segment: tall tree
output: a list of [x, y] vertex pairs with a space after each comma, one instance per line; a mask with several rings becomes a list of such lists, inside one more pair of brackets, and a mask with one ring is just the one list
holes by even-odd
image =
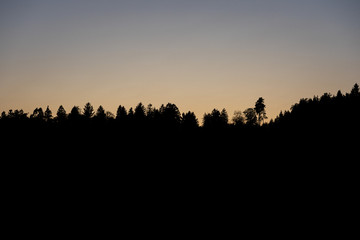
[[98, 108], [96, 113], [95, 116], [98, 120], [105, 120], [106, 118], [106, 114], [104, 108], [100, 105]]
[[81, 111], [79, 107], [78, 106], [74, 106], [71, 110], [68, 116], [69, 120], [72, 121], [79, 121], [79, 120], [81, 117]]
[[181, 122], [181, 126], [186, 129], [194, 129], [198, 127], [199, 126], [198, 119], [196, 117], [194, 112], [190, 112], [190, 111], [186, 113], [187, 114], [182, 113]]
[[254, 109], [257, 115], [258, 124], [260, 125], [262, 120], [264, 122], [265, 119], [267, 119], [265, 108], [266, 107], [264, 103], [264, 99], [261, 97], [260, 97], [255, 104], [255, 108]]
[[145, 109], [144, 105], [140, 102], [135, 108], [134, 116], [134, 120], [138, 123], [143, 123], [143, 122], [145, 119]]
[[248, 108], [242, 113], [244, 113], [246, 121], [246, 125], [250, 126], [254, 126], [255, 125], [257, 121], [256, 112], [253, 108]]
[[49, 107], [48, 105], [45, 111], [44, 116], [44, 117], [47, 122], [51, 121], [52, 117], [52, 112], [49, 108]]
[[43, 120], [44, 116], [44, 114], [42, 108], [40, 107], [41, 108], [36, 108], [33, 112], [33, 113], [30, 117], [31, 119], [42, 120]]
[[89, 101], [88, 103], [86, 103], [83, 110], [83, 114], [86, 119], [90, 119], [94, 114], [94, 109], [92, 105], [91, 105]]
[[160, 108], [160, 114], [162, 123], [167, 127], [178, 127], [180, 124], [181, 117], [180, 112], [178, 108], [175, 104], [169, 103], [165, 106], [163, 104]]
[[337, 100], [339, 100], [343, 99], [343, 95], [341, 91], [342, 90], [338, 90], [337, 94], [336, 95]]
[[128, 117], [129, 122], [132, 122], [134, 118], [134, 112], [132, 107], [131, 106], [128, 112], [127, 119]]
[[350, 93], [350, 96], [356, 97], [360, 96], [359, 86], [356, 82], [352, 89]]
[[146, 109], [146, 115], [147, 119], [152, 120], [153, 120], [155, 116], [154, 117], [155, 113], [155, 108], [151, 105], [153, 104], [148, 104], [148, 105]]
[[61, 105], [60, 105], [57, 112], [57, 117], [58, 121], [62, 121], [66, 119], [67, 115], [65, 110], [63, 106]]
[[119, 106], [116, 113], [116, 119], [122, 121], [124, 121], [126, 119], [127, 115], [127, 111], [125, 107], [121, 105], [119, 105]]
[[229, 120], [228, 119], [228, 114], [225, 108], [223, 108], [220, 114], [220, 118], [221, 124], [222, 126], [226, 126], [227, 125]]

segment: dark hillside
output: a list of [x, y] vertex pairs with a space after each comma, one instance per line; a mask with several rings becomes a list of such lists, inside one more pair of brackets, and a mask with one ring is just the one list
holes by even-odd
[[190, 112], [181, 114], [176, 105], [169, 103], [157, 109], [150, 104], [146, 107], [140, 102], [134, 109], [127, 110], [120, 105], [116, 115], [106, 111], [100, 106], [96, 111], [89, 102], [81, 109], [75, 105], [69, 114], [61, 105], [55, 114], [49, 109], [36, 108], [31, 115], [20, 110], [11, 110], [7, 113], [3, 112], [0, 121], [2, 152], [9, 153], [8, 157], [3, 157], [3, 163], [25, 162], [53, 164], [61, 166], [84, 166], [90, 162], [100, 165], [144, 164], [165, 162], [174, 165], [174, 169], [191, 166], [223, 166], [229, 166], [228, 171], [238, 168], [233, 166], [262, 166], [275, 168], [293, 164], [299, 168], [311, 161], [316, 165], [324, 161], [356, 159], [358, 155], [360, 120], [360, 98], [359, 87], [356, 83], [350, 93], [343, 94], [339, 91], [336, 95], [326, 93], [319, 97], [301, 100], [269, 123], [261, 124], [266, 117], [264, 99], [259, 98], [254, 108], [248, 108], [243, 113], [239, 112], [230, 125], [226, 110], [219, 111], [215, 109], [210, 113], [205, 114], [202, 127], [194, 113]]
[[226, 111], [215, 110], [206, 115], [204, 125], [200, 127], [194, 113], [181, 114], [174, 104], [163, 105], [160, 109], [146, 108], [139, 104], [134, 110], [127, 111], [120, 106], [116, 117], [100, 109], [95, 113], [90, 104], [86, 104], [82, 112], [76, 106], [68, 115], [61, 106], [54, 118], [48, 108], [45, 112], [38, 108], [30, 116], [19, 109], [2, 114], [0, 121], [1, 142], [1, 165], [5, 206], [10, 208], [11, 216], [18, 212], [33, 216], [39, 216], [39, 209], [57, 211], [70, 215], [75, 212], [84, 216], [95, 206], [111, 213], [118, 207], [124, 214], [159, 210], [165, 211], [169, 209], [187, 213], [213, 214], [211, 209], [215, 206], [229, 213], [239, 209], [253, 217], [261, 213], [269, 216], [290, 215], [307, 217], [314, 213], [326, 217], [340, 214], [333, 211], [334, 206], [341, 206], [342, 211], [351, 212], [357, 197], [359, 149], [359, 91], [356, 84], [351, 93], [343, 95], [339, 92], [336, 96], [325, 94], [321, 98], [304, 99], [269, 123], [261, 125], [256, 116], [265, 118], [265, 112], [261, 105], [262, 101], [258, 101], [259, 111], [246, 109], [244, 120], [240, 113], [235, 124], [228, 124]]

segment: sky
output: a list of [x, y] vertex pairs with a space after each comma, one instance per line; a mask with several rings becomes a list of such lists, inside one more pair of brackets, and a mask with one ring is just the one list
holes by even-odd
[[75, 104], [81, 108], [89, 101], [96, 110], [99, 105], [114, 113], [120, 104], [128, 109], [142, 102], [145, 106], [150, 103], [157, 108], [162, 104], [175, 103], [181, 112], [194, 111], [201, 122], [204, 112], [225, 108], [231, 117], [234, 112], [254, 106], [259, 96], [264, 98], [269, 119], [274, 118], [283, 110], [287, 110], [302, 98], [308, 98], [328, 92], [336, 94], [337, 90], [349, 93], [355, 82], [360, 83], [360, 1], [355, 0], [158, 0], [0, 0], [0, 110], [21, 109], [31, 114], [35, 108], [49, 106], [55, 115], [59, 106], [63, 105], [68, 113]]

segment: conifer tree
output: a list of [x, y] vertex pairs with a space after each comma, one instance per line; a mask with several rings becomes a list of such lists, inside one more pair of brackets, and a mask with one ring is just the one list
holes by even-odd
[[57, 119], [60, 121], [62, 121], [66, 119], [67, 115], [65, 110], [63, 106], [61, 104], [59, 108], [58, 107], [57, 115]]
[[88, 103], [86, 103], [83, 110], [83, 114], [86, 119], [89, 119], [93, 117], [94, 113], [94, 109], [92, 105], [91, 105], [89, 101]]
[[48, 105], [45, 111], [44, 116], [44, 117], [47, 122], [51, 121], [52, 117], [52, 112], [49, 108], [49, 107]]

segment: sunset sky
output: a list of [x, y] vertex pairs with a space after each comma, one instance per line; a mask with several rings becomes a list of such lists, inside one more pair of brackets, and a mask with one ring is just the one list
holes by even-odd
[[158, 107], [169, 102], [177, 104], [181, 112], [194, 111], [201, 122], [204, 113], [216, 108], [226, 108], [231, 118], [234, 111], [253, 107], [259, 96], [264, 98], [269, 118], [274, 118], [282, 110], [287, 110], [301, 98], [310, 97], [328, 92], [335, 94], [338, 89], [348, 93], [356, 82], [360, 84], [360, 0], [355, 0], [116, 0], [0, 0], [0, 112], [12, 109], [23, 109], [30, 114], [37, 106], [45, 109], [48, 104], [54, 115], [61, 104], [69, 112], [74, 105], [82, 107], [88, 102], [92, 103], [96, 110], [99, 105], [114, 113], [120, 104], [127, 108], [134, 107], [140, 102]]

